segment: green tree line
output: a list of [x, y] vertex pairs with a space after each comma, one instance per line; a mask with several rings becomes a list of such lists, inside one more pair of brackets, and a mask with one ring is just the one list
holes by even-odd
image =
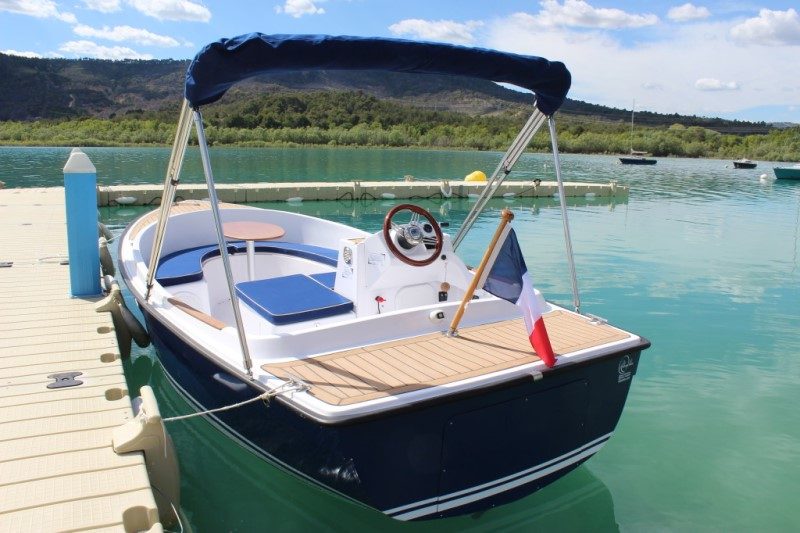
[[[503, 150], [509, 145], [526, 119], [526, 113], [517, 109], [491, 115], [475, 116], [453, 112], [427, 110], [377, 98], [360, 92], [288, 92], [227, 100], [203, 110], [209, 142], [215, 145], [251, 146], [305, 145], [450, 148], [484, 150]], [[738, 135], [718, 132], [704, 127], [677, 124], [667, 127], [637, 126], [632, 132], [626, 122], [599, 120], [587, 116], [559, 113], [556, 118], [560, 149], [566, 153], [607, 154], [627, 153], [632, 148], [649, 152], [658, 157], [747, 158], [761, 160], [800, 161], [800, 128], [776, 129], [759, 135]], [[178, 111], [173, 109], [156, 112], [133, 112], [109, 119], [81, 118], [28, 122], [10, 121], [0, 122], [0, 145], [116, 146], [171, 145]], [[545, 131], [535, 137], [530, 150], [542, 152], [550, 149], [550, 138]]]

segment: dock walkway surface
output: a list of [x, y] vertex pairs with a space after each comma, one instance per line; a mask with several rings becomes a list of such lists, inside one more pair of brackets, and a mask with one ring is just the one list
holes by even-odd
[[[73, 298], [70, 294], [69, 267], [62, 263], [68, 257], [64, 188], [0, 190], [0, 265], [0, 314], [0, 531], [74, 531], [78, 530], [161, 531], [155, 499], [149, 481], [143, 453], [137, 452], [119, 455], [112, 448], [112, 431], [134, 417], [110, 313], [95, 313], [96, 298]], [[65, 388], [47, 388], [56, 373], [81, 372], [76, 378], [83, 384]]]

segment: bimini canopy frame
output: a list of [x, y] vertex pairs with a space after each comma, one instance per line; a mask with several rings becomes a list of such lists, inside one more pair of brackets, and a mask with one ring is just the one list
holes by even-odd
[[[224, 241], [200, 107], [217, 101], [237, 82], [266, 73], [312, 70], [367, 70], [454, 75], [508, 83], [535, 93], [534, 111], [498, 166], [455, 238], [454, 245], [458, 246], [482, 210], [524, 151], [533, 136], [549, 118], [562, 205], [564, 199], [552, 117], [563, 103], [571, 83], [571, 75], [562, 62], [552, 62], [542, 58], [460, 46], [393, 39], [308, 35], [270, 35], [252, 33], [210, 43], [198, 53], [187, 70], [184, 93], [185, 99], [162, 195], [162, 205], [147, 277], [147, 294], [149, 298], [162, 248], [169, 208], [174, 200], [191, 125], [195, 124], [217, 234], [237, 326], [245, 370], [252, 377], [251, 362], [233, 283], [227, 250]], [[562, 206], [570, 265], [573, 263], [565, 208]], [[577, 309], [577, 287], [573, 286]]]

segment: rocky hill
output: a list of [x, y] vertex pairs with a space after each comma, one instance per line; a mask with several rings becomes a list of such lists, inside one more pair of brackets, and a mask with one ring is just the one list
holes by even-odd
[[[0, 120], [24, 121], [86, 117], [109, 118], [153, 112], [176, 112], [181, 97], [183, 77], [189, 61], [163, 60], [137, 60], [115, 61], [88, 59], [37, 59], [0, 54]], [[400, 73], [320, 71], [276, 74], [259, 77], [241, 85], [230, 97], [223, 98], [222, 105], [234, 98], [247, 98], [249, 94], [264, 91], [314, 91], [318, 90], [361, 91], [381, 99], [431, 110], [452, 111], [474, 115], [486, 115], [523, 109], [532, 102], [532, 95], [511, 90], [487, 81], [435, 75], [420, 76]], [[677, 123], [686, 126], [700, 126], [721, 132], [741, 134], [766, 133], [771, 128], [767, 124], [643, 112], [636, 114], [637, 124], [666, 127]], [[623, 123], [630, 120], [630, 111], [568, 100], [562, 108], [562, 113], [592, 121]]]

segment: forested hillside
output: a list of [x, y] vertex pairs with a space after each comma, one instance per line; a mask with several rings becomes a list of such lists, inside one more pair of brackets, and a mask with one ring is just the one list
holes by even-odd
[[[82, 117], [111, 118], [124, 115], [173, 108], [181, 98], [183, 77], [189, 61], [163, 60], [134, 60], [116, 61], [89, 59], [39, 59], [0, 54], [0, 120], [31, 120]], [[518, 92], [481, 80], [429, 75], [422, 76], [399, 73], [322, 71], [274, 74], [260, 77], [241, 86], [238, 95], [264, 92], [264, 88], [307, 92], [316, 90], [361, 91], [383, 100], [389, 100], [437, 111], [455, 111], [476, 116], [523, 108], [530, 105], [533, 95]], [[767, 124], [732, 121], [711, 118], [670, 115], [641, 111], [636, 114], [637, 124], [668, 127], [675, 123], [743, 134], [768, 132]], [[568, 100], [562, 108], [563, 114], [581, 116], [607, 122], [626, 122], [630, 120], [630, 111]]]
[[[505, 149], [531, 111], [532, 96], [485, 81], [442, 76], [376, 72], [328, 72], [322, 71], [270, 75], [257, 78], [233, 88], [221, 101], [203, 109], [211, 143], [253, 146], [294, 144]], [[0, 55], [0, 144], [57, 145], [170, 145], [181, 99], [183, 75], [187, 61], [124, 61], [33, 59]], [[707, 157], [800, 160], [800, 136], [797, 128], [781, 130], [764, 124], [636, 111], [635, 135], [631, 137], [630, 112], [568, 99], [557, 116], [560, 145], [565, 152], [594, 153], [626, 153], [633, 147], [661, 156]], [[532, 150], [549, 150], [547, 135], [536, 136]]]

